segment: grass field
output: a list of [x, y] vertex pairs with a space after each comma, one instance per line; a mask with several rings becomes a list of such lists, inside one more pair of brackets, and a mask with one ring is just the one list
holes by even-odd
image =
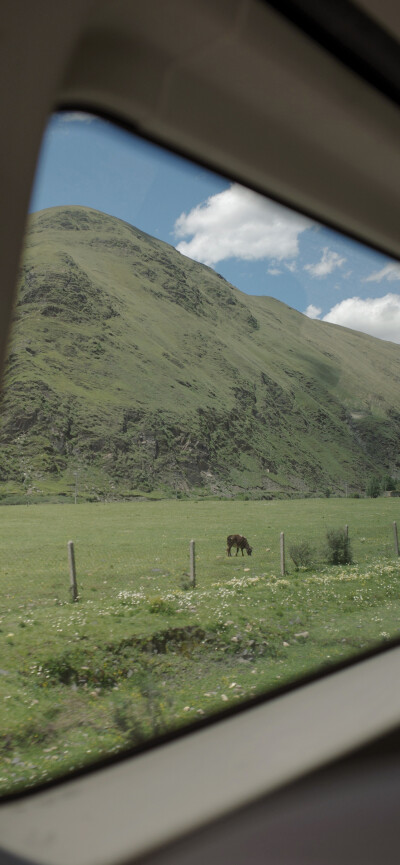
[[[278, 502], [169, 501], [116, 504], [49, 505], [1, 507], [0, 533], [0, 667], [0, 791], [5, 793], [38, 783], [192, 721], [359, 652], [400, 633], [400, 560], [394, 554], [393, 521], [400, 520], [400, 500], [382, 499], [333, 499]], [[352, 566], [326, 566], [322, 553], [327, 529], [347, 525], [354, 557]], [[296, 572], [288, 551], [291, 544], [306, 539], [314, 549], [312, 568]], [[253, 556], [227, 558], [225, 549], [227, 533], [245, 533], [253, 547]], [[74, 540], [80, 598], [74, 605], [70, 601], [67, 541]], [[189, 541], [196, 540], [197, 587], [189, 585]], [[287, 574], [280, 575], [280, 531], [285, 531]]]

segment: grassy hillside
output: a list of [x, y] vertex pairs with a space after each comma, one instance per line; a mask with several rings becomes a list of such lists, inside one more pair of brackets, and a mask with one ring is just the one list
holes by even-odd
[[30, 219], [20, 277], [19, 294], [7, 369], [0, 438], [0, 493], [55, 494], [73, 495], [76, 483], [79, 496], [98, 498], [136, 494], [195, 493], [257, 496], [334, 492], [363, 489], [367, 477], [376, 472], [399, 473], [400, 429], [400, 347], [318, 321], [312, 321], [272, 298], [246, 296], [209, 268], [189, 260], [168, 245], [115, 218], [83, 207], [60, 207], [34, 214]]

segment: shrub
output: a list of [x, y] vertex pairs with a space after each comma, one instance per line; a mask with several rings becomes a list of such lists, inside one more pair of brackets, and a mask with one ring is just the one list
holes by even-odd
[[132, 705], [132, 701], [127, 698], [115, 700], [112, 717], [113, 723], [122, 734], [129, 744], [136, 744], [142, 742], [146, 737], [146, 731], [145, 718], [141, 716], [137, 709]]
[[174, 604], [169, 601], [165, 600], [160, 596], [149, 599], [149, 604], [148, 608], [150, 613], [161, 614], [171, 614], [175, 613], [175, 608]]
[[303, 541], [296, 544], [292, 544], [289, 549], [289, 553], [295, 566], [296, 572], [302, 567], [308, 569], [312, 564], [313, 550], [307, 541]]
[[189, 575], [183, 573], [179, 581], [181, 590], [184, 591], [191, 591], [194, 587]]
[[145, 740], [163, 734], [171, 726], [172, 710], [172, 698], [160, 689], [150, 665], [143, 661], [140, 667], [136, 670], [135, 681], [135, 686], [130, 696], [122, 697], [118, 695], [114, 702], [112, 719], [114, 724], [120, 732], [128, 745], [135, 745]]
[[352, 555], [350, 541], [347, 532], [343, 529], [329, 529], [326, 536], [327, 542], [326, 557], [329, 564], [337, 565], [350, 564], [352, 563]]
[[395, 491], [396, 489], [396, 482], [393, 477], [388, 474], [385, 474], [382, 480], [382, 489], [388, 491]]
[[366, 492], [367, 497], [375, 498], [379, 496], [381, 491], [381, 486], [378, 478], [374, 477], [369, 480], [367, 485]]

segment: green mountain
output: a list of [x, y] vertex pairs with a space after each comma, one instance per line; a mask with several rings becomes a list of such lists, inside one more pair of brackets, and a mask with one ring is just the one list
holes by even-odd
[[94, 498], [156, 492], [259, 496], [320, 493], [328, 487], [337, 492], [361, 490], [372, 473], [400, 473], [400, 347], [344, 328], [311, 320], [272, 298], [246, 296], [209, 268], [189, 260], [168, 245], [115, 218], [87, 208], [59, 206], [33, 215], [29, 220], [5, 384], [0, 437], [0, 493], [72, 493], [76, 482], [81, 495]]

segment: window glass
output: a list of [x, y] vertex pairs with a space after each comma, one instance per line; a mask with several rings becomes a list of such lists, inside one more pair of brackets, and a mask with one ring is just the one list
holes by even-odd
[[400, 518], [400, 327], [399, 264], [292, 211], [85, 113], [56, 114], [48, 124], [32, 197], [6, 371], [0, 430], [0, 642], [0, 791], [6, 793], [33, 786], [232, 707], [399, 636], [397, 522]]

